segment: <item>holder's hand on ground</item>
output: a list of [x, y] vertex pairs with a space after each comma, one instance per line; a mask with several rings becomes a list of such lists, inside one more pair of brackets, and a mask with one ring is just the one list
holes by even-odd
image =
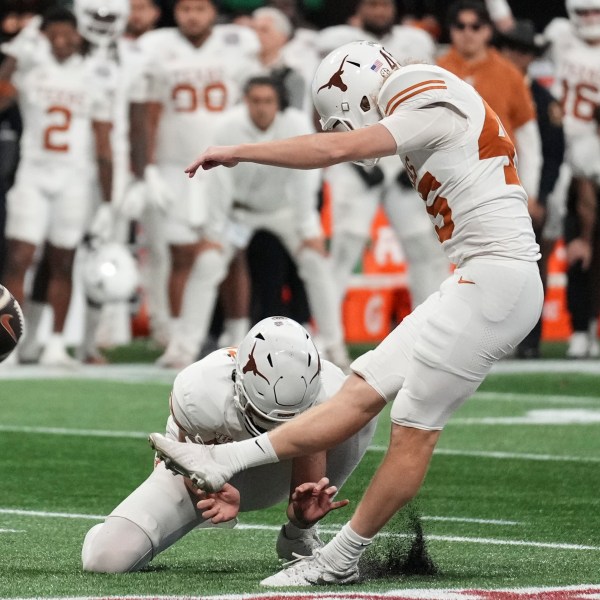
[[210, 519], [213, 524], [221, 523], [232, 520], [238, 515], [240, 506], [240, 493], [235, 487], [227, 483], [218, 493], [208, 493], [195, 487], [193, 493], [199, 500], [196, 505], [198, 509], [202, 511], [202, 517], [206, 519]]
[[341, 508], [349, 504], [349, 500], [334, 501], [333, 498], [337, 492], [337, 486], [329, 486], [329, 479], [324, 476], [318, 483], [310, 482], [304, 483], [297, 487], [293, 493], [291, 499], [291, 503], [288, 509], [288, 516], [292, 521], [305, 526], [310, 526], [317, 522], [331, 511]]
[[220, 147], [210, 147], [194, 161], [191, 165], [186, 168], [185, 172], [192, 179], [200, 167], [204, 170], [208, 170], [218, 166], [225, 166], [230, 168], [236, 166], [240, 161], [234, 158], [234, 151], [235, 147], [231, 146], [224, 146]]

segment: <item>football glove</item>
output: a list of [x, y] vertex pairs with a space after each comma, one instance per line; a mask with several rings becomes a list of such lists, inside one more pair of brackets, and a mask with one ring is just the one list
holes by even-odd
[[107, 242], [112, 238], [114, 223], [114, 216], [110, 203], [104, 202], [98, 207], [89, 229], [90, 235], [103, 242]]
[[141, 179], [132, 179], [127, 186], [123, 194], [117, 201], [115, 209], [120, 215], [129, 220], [135, 220], [139, 219], [147, 204], [148, 191], [145, 181]]
[[166, 212], [175, 200], [171, 191], [162, 176], [157, 166], [151, 164], [146, 167], [144, 173], [144, 179], [147, 189], [147, 197], [149, 202], [161, 211]]

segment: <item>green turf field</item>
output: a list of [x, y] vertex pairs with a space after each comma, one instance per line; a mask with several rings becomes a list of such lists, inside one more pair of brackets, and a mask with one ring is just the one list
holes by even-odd
[[[83, 574], [80, 569], [80, 550], [84, 533], [146, 477], [154, 458], [145, 438], [147, 431], [162, 431], [168, 410], [169, 374], [133, 376], [125, 368], [97, 379], [0, 379], [0, 597], [119, 596], [196, 596], [260, 592], [259, 581], [279, 567], [273, 545], [285, 511], [282, 506], [263, 512], [241, 514], [238, 529], [196, 531], [157, 558], [146, 572], [117, 576]], [[443, 435], [422, 492], [410, 510], [413, 520], [400, 516], [377, 541], [373, 548], [409, 548], [416, 524], [423, 527], [427, 551], [437, 570], [436, 574], [387, 577], [369, 580], [346, 591], [372, 593], [403, 588], [501, 588], [600, 584], [600, 375], [555, 372], [540, 374], [498, 374], [490, 376], [476, 396], [454, 416]], [[382, 417], [371, 449], [341, 493], [355, 505], [382, 456], [390, 427], [386, 412]], [[322, 523], [326, 538], [349, 517], [351, 508], [330, 514]]]

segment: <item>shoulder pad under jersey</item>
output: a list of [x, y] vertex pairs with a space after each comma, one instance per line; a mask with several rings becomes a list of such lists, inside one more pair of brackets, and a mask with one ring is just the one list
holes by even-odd
[[448, 83], [454, 76], [444, 69], [433, 65], [421, 64], [416, 64], [403, 67], [392, 73], [384, 83], [378, 96], [378, 106], [383, 116], [389, 116], [399, 107], [421, 108], [432, 104], [451, 101], [451, 96], [448, 90]]

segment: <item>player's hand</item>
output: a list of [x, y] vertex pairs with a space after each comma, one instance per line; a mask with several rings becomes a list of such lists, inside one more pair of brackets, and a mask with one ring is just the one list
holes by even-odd
[[592, 254], [592, 248], [589, 242], [581, 238], [575, 238], [566, 245], [566, 256], [568, 265], [571, 266], [580, 261], [583, 270], [587, 270], [591, 264]]
[[146, 205], [148, 192], [144, 180], [140, 179], [132, 179], [128, 184], [121, 197], [115, 199], [115, 210], [122, 216], [130, 220], [135, 220], [139, 219]]
[[542, 228], [544, 224], [546, 216], [546, 209], [537, 199], [533, 198], [528, 198], [528, 211], [532, 220], [532, 224], [534, 228], [534, 230], [538, 230]]
[[209, 493], [196, 489], [194, 493], [199, 500], [196, 505], [201, 512], [203, 519], [210, 519], [212, 523], [216, 524], [232, 520], [238, 515], [240, 506], [240, 493], [235, 487], [227, 482], [220, 491], [215, 493]]
[[208, 170], [218, 166], [225, 166], [230, 168], [235, 166], [240, 162], [234, 156], [235, 146], [223, 146], [221, 147], [210, 147], [189, 166], [186, 168], [185, 172], [191, 179], [199, 169]]
[[327, 250], [325, 240], [325, 238], [321, 236], [315, 237], [304, 239], [301, 244], [300, 249], [301, 250], [305, 248], [315, 251], [323, 256], [327, 256]]
[[112, 237], [114, 225], [114, 217], [111, 205], [107, 202], [102, 202], [98, 208], [95, 214], [89, 229], [89, 233], [103, 242], [108, 242]]
[[329, 479], [325, 476], [318, 483], [310, 482], [304, 483], [297, 487], [291, 497], [291, 502], [290, 507], [293, 514], [290, 515], [288, 510], [288, 516], [294, 521], [305, 526], [310, 526], [317, 522], [331, 511], [341, 508], [349, 504], [349, 500], [334, 501], [333, 498], [337, 492], [337, 486], [329, 486]]
[[144, 181], [146, 185], [147, 195], [148, 200], [157, 208], [166, 213], [169, 208], [175, 201], [172, 193], [156, 165], [150, 164], [145, 168], [144, 175]]

